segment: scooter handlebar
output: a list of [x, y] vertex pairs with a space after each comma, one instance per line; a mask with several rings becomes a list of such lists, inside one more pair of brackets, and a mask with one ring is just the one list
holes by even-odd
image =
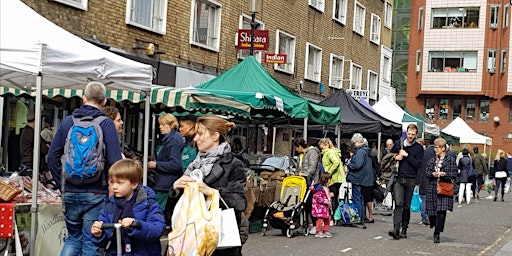
[[[119, 223], [103, 223], [102, 225], [102, 229], [110, 229], [115, 228], [116, 224], [118, 225], [122, 225]], [[139, 221], [135, 221], [127, 228], [132, 229], [138, 228], [137, 229], [141, 227], [141, 223]]]

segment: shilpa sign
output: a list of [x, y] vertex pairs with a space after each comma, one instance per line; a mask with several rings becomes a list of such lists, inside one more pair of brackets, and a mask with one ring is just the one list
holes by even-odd
[[[268, 43], [269, 35], [268, 30], [254, 30], [254, 50], [268, 50]], [[251, 30], [249, 29], [239, 29], [238, 32], [237, 45], [237, 49], [241, 49], [246, 50], [250, 49], [251, 43]]]

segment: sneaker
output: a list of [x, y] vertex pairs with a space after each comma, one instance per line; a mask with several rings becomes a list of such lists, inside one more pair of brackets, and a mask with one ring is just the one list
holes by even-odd
[[334, 221], [332, 219], [330, 222], [330, 226], [333, 226], [334, 225]]
[[308, 232], [310, 233], [308, 234], [315, 235], [316, 233], [316, 228], [312, 226], [313, 227], [310, 227]]
[[494, 196], [490, 195], [485, 198], [487, 199], [493, 199], [493, 197]]
[[325, 238], [326, 237], [323, 232], [317, 232], [315, 235], [315, 237], [320, 238]]
[[324, 236], [327, 238], [331, 238], [332, 236], [332, 235], [329, 231], [325, 231], [327, 232], [324, 232]]

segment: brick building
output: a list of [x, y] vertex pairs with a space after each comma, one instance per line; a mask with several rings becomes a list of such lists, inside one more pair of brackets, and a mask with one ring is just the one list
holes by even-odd
[[512, 138], [511, 128], [512, 116], [511, 108], [512, 84], [510, 61], [510, 49], [511, 45], [510, 20], [510, 0], [492, 0], [482, 1], [478, 0], [458, 1], [430, 0], [412, 1], [406, 104], [411, 111], [421, 113], [443, 127], [457, 117], [461, 117], [476, 131], [493, 139], [493, 152], [500, 148], [510, 152], [512, 148], [510, 142]]
[[[129, 58], [152, 65], [155, 70], [154, 84], [182, 87], [194, 86], [210, 79], [237, 64], [239, 60], [248, 54], [247, 50], [236, 50], [236, 34], [239, 28], [250, 28], [251, 15], [248, 11], [248, 1], [200, 0], [183, 1], [167, 0], [114, 0], [110, 1], [88, 0], [22, 0], [43, 16], [67, 30], [99, 46]], [[269, 72], [282, 84], [313, 100], [320, 100], [337, 88], [352, 89], [353, 96], [364, 97], [370, 100], [378, 100], [378, 95], [395, 95], [391, 85], [391, 61], [392, 53], [390, 49], [392, 13], [392, 3], [387, 0], [335, 0], [326, 2], [314, 0], [288, 1], [261, 1], [256, 17], [257, 29], [269, 30], [268, 50], [254, 54]], [[280, 65], [263, 63], [263, 53], [287, 53], [287, 64]]]

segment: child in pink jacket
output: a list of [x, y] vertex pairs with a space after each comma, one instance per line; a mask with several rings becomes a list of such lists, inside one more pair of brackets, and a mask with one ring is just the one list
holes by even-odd
[[333, 236], [329, 231], [329, 226], [331, 218], [331, 200], [332, 194], [327, 187], [331, 179], [331, 175], [328, 173], [322, 173], [319, 180], [319, 183], [315, 185], [312, 189], [314, 193], [312, 203], [312, 216], [317, 218], [316, 225], [316, 233], [315, 237], [323, 238], [325, 237], [329, 238]]

